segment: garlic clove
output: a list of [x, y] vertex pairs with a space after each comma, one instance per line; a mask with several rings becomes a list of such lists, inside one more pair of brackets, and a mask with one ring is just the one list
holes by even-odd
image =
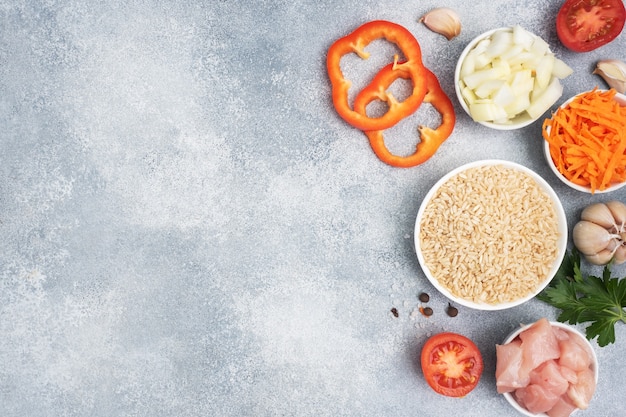
[[626, 63], [618, 60], [602, 60], [597, 63], [596, 69], [591, 73], [600, 75], [610, 87], [615, 89], [618, 92], [623, 94], [626, 93]]
[[445, 7], [440, 7], [432, 10], [420, 18], [419, 21], [425, 24], [428, 28], [434, 32], [441, 34], [450, 40], [459, 35], [461, 31], [461, 23], [459, 15], [455, 10]]
[[584, 255], [594, 255], [607, 248], [610, 241], [614, 235], [611, 235], [608, 230], [599, 225], [589, 221], [581, 220], [574, 226], [572, 236], [574, 244], [579, 251]]
[[605, 203], [611, 212], [618, 228], [617, 233], [625, 232], [624, 228], [626, 227], [626, 205], [620, 201], [614, 200], [616, 201], [610, 201]]
[[604, 265], [608, 263], [613, 259], [614, 255], [613, 251], [605, 249], [593, 255], [585, 255], [585, 259], [589, 262], [595, 265]]
[[618, 238], [617, 237], [613, 237], [613, 238], [609, 240], [605, 249], [611, 251], [611, 252], [615, 252], [615, 251], [618, 247], [622, 245], [622, 241]]
[[614, 258], [614, 263], [619, 265], [625, 262], [626, 262], [626, 245], [623, 244], [615, 250]]
[[581, 219], [595, 223], [607, 229], [615, 228], [615, 219], [611, 211], [608, 206], [603, 203], [594, 203], [584, 208], [581, 214]]

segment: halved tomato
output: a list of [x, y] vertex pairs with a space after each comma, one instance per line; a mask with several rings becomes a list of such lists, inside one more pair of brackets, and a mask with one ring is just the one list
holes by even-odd
[[421, 365], [424, 376], [431, 388], [440, 394], [452, 397], [461, 397], [466, 395], [475, 388], [479, 381], [483, 370], [483, 361], [481, 353], [475, 344], [465, 336], [450, 332], [443, 332], [435, 335], [428, 339], [421, 351]]
[[598, 48], [614, 40], [622, 31], [626, 18], [626, 10], [622, 0], [566, 0], [557, 14], [556, 23], [557, 34], [563, 45], [575, 52], [587, 52]]

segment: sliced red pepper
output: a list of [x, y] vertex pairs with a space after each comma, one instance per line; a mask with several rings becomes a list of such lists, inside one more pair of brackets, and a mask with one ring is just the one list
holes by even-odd
[[[339, 115], [348, 123], [357, 128], [365, 131], [386, 129], [394, 125], [405, 117], [415, 112], [425, 98], [427, 88], [423, 78], [426, 70], [422, 62], [421, 48], [414, 36], [406, 28], [391, 22], [378, 20], [369, 22], [364, 24], [348, 35], [335, 41], [330, 47], [327, 57], [327, 69], [332, 87], [332, 97], [335, 108]], [[376, 39], [385, 39], [398, 47], [404, 56], [405, 62], [399, 64], [396, 56], [392, 65], [392, 71], [401, 71], [413, 84], [413, 89], [411, 95], [400, 103], [390, 93], [380, 90], [375, 98], [385, 101], [388, 106], [387, 112], [379, 117], [368, 117], [365, 112], [358, 112], [350, 107], [348, 93], [351, 83], [345, 79], [340, 66], [341, 57], [349, 53], [355, 53], [363, 59], [367, 59], [370, 54], [363, 49]]]
[[[421, 164], [433, 156], [440, 146], [451, 134], [454, 128], [456, 117], [453, 104], [441, 87], [437, 78], [430, 70], [426, 69], [423, 74], [428, 89], [423, 101], [432, 105], [442, 116], [441, 124], [435, 130], [419, 124], [418, 129], [421, 141], [417, 144], [415, 153], [408, 156], [400, 156], [392, 154], [385, 145], [383, 130], [374, 130], [365, 132], [376, 155], [384, 162], [392, 166], [407, 168]], [[380, 71], [369, 85], [360, 92], [355, 99], [354, 105], [355, 111], [365, 115], [367, 105], [380, 96], [380, 91], [384, 91], [398, 78], [409, 79], [410, 75], [403, 69], [394, 69], [394, 64], [389, 64]]]

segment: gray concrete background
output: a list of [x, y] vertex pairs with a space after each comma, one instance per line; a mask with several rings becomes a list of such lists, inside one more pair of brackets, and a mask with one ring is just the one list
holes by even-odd
[[[518, 24], [543, 37], [576, 72], [564, 81], [564, 98], [604, 83], [591, 72], [599, 59], [625, 59], [626, 32], [608, 46], [582, 55], [564, 50], [556, 36], [553, 22], [561, 1], [396, 1], [388, 0], [213, 2], [36, 0], [0, 3], [0, 415], [10, 417], [67, 416], [498, 416], [514, 414], [495, 389], [495, 347], [517, 324], [556, 316], [556, 310], [536, 300], [503, 312], [483, 312], [462, 308], [454, 320], [444, 314], [447, 301], [426, 281], [413, 249], [413, 228], [418, 206], [429, 188], [450, 169], [477, 159], [501, 158], [520, 163], [542, 174], [561, 198], [572, 228], [585, 204], [616, 198], [626, 202], [626, 189], [607, 195], [583, 195], [564, 186], [553, 176], [543, 158], [540, 122], [514, 132], [495, 132], [470, 121], [453, 95], [453, 73], [458, 55], [473, 37], [495, 27]], [[362, 133], [343, 123], [332, 107], [324, 60], [330, 43], [373, 18], [398, 22], [413, 32], [421, 44], [424, 62], [438, 77], [455, 104], [458, 118], [454, 133], [431, 160], [413, 169], [394, 169], [378, 161]], [[418, 363], [419, 350], [428, 336], [444, 330], [458, 331], [474, 339], [483, 352], [486, 368], [478, 388], [462, 400], [438, 396], [425, 384]], [[596, 349], [600, 364], [600, 379], [595, 399], [582, 416], [626, 416], [623, 360], [626, 326], [620, 325], [616, 345]], [[464, 30], [451, 42], [418, 24], [419, 16], [437, 6], [450, 6], [460, 13]], [[429, 319], [413, 314], [420, 291], [429, 291], [434, 315]], [[410, 150], [414, 125], [407, 132], [390, 147], [399, 152]], [[624, 266], [615, 275], [626, 276]]]

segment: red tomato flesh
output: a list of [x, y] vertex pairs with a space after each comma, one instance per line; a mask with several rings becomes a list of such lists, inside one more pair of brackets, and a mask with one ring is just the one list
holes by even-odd
[[614, 40], [622, 31], [626, 18], [626, 10], [622, 0], [566, 0], [557, 14], [556, 23], [557, 35], [565, 47], [576, 52], [587, 52], [598, 48]]
[[473, 390], [479, 382], [483, 369], [483, 361], [481, 353], [475, 344], [468, 338], [459, 334], [448, 332], [433, 335], [425, 344], [421, 352], [421, 365], [424, 376], [431, 388], [440, 394], [452, 397], [463, 397]]

